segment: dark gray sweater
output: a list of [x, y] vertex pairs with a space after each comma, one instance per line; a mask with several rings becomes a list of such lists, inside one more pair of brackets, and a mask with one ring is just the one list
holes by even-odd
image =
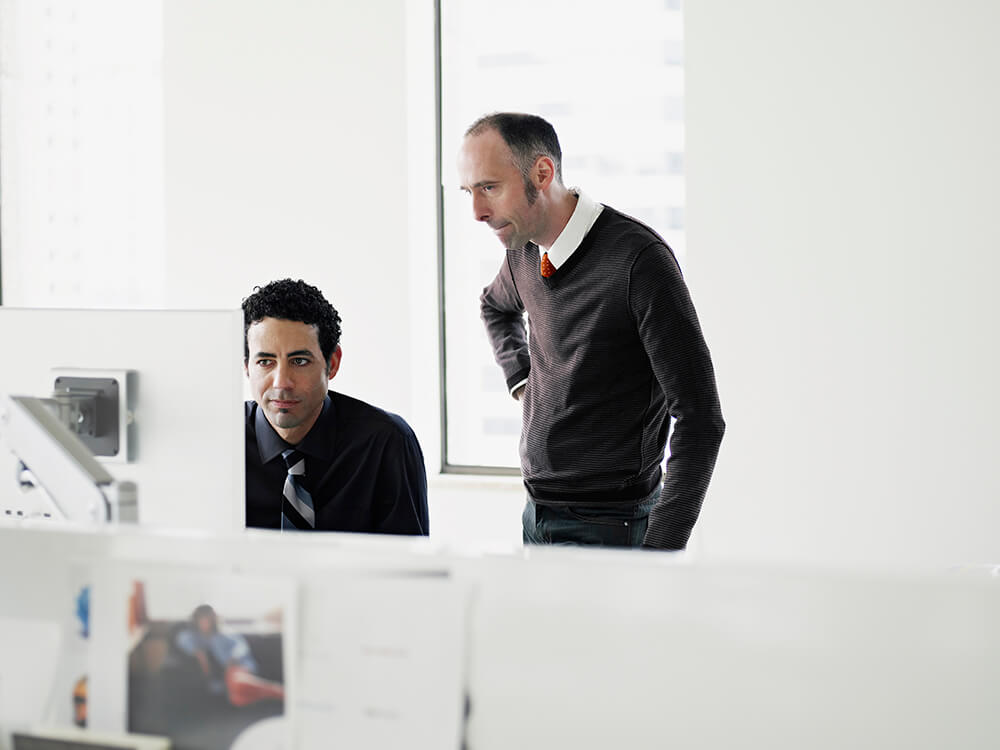
[[[643, 547], [684, 549], [708, 488], [724, 429], [712, 364], [690, 297], [673, 253], [659, 235], [639, 222], [606, 206], [574, 254], [547, 280], [539, 274], [539, 248], [531, 243], [521, 249], [507, 251], [505, 264], [481, 297], [481, 313], [497, 360], [510, 387], [526, 378], [520, 451], [524, 483], [534, 499], [542, 504], [577, 505], [634, 501], [648, 495], [658, 485], [671, 418], [675, 420], [662, 496], [651, 515]], [[528, 336], [522, 313], [528, 313]]]

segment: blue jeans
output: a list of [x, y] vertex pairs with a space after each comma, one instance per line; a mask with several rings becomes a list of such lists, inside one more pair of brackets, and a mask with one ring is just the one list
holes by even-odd
[[648, 524], [649, 513], [659, 499], [661, 490], [658, 486], [648, 497], [633, 502], [615, 503], [602, 506], [554, 506], [537, 504], [529, 494], [522, 516], [523, 540], [525, 544], [586, 545], [638, 548], [642, 543]]

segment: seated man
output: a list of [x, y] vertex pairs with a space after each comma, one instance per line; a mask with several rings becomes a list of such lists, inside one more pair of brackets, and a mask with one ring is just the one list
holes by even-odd
[[246, 522], [248, 527], [422, 535], [429, 533], [426, 476], [421, 449], [413, 431], [401, 417], [328, 389], [328, 382], [336, 375], [341, 361], [340, 316], [318, 289], [300, 280], [283, 279], [258, 288], [243, 301], [244, 320], [245, 366], [255, 401], [246, 403]]

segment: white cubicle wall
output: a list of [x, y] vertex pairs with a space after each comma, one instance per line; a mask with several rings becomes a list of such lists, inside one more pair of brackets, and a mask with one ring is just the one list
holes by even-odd
[[[135, 371], [137, 392], [134, 419], [136, 454], [134, 462], [107, 462], [106, 467], [116, 480], [137, 482], [140, 523], [225, 532], [244, 528], [244, 451], [242, 313], [236, 310], [189, 311], [20, 309], [0, 307], [0, 338], [8, 365], [0, 370], [0, 395], [52, 396], [54, 368], [81, 368]], [[0, 426], [0, 513], [36, 507], [35, 502], [22, 494], [15, 481], [16, 460], [5, 443]]]
[[[70, 571], [89, 565], [129, 571], [151, 564], [244, 576], [281, 575], [299, 584], [298, 631], [297, 680], [310, 659], [352, 658], [337, 647], [361, 626], [399, 643], [422, 628], [425, 635], [413, 637], [413, 671], [398, 663], [397, 680], [425, 686], [418, 703], [454, 729], [453, 744], [410, 744], [422, 748], [456, 747], [461, 734], [469, 750], [636, 747], [787, 749], [993, 747], [999, 734], [1000, 666], [1000, 589], [991, 569], [890, 570], [683, 564], [669, 554], [552, 548], [521, 555], [474, 556], [451, 554], [422, 539], [364, 538], [349, 535], [291, 536], [274, 533], [214, 537], [133, 529], [119, 533], [0, 528], [0, 567], [34, 571], [0, 578], [0, 622], [6, 625], [63, 618]], [[329, 695], [369, 691], [379, 671], [363, 667], [353, 670], [327, 669]], [[386, 584], [397, 596], [365, 598], [358, 593]], [[436, 580], [451, 592], [438, 600], [422, 596]], [[440, 660], [433, 668], [420, 661], [419, 652], [436, 651]], [[461, 676], [470, 706], [467, 720], [461, 721]], [[333, 621], [322, 609], [342, 601]], [[120, 681], [117, 670], [102, 678]], [[455, 626], [466, 620], [465, 637]]]
[[[448, 560], [433, 554], [428, 539], [355, 535], [283, 535], [277, 532], [220, 534], [126, 526], [75, 530], [48, 522], [10, 523], [0, 524], [0, 669], [0, 750], [9, 750], [7, 733], [37, 725], [68, 725], [72, 684], [80, 674], [86, 674], [88, 727], [109, 733], [126, 730], [128, 656], [141, 638], [143, 629], [126, 629], [131, 581], [142, 581], [146, 592], [142, 609], [151, 621], [163, 621], [165, 601], [182, 601], [185, 589], [234, 602], [242, 589], [244, 606], [268, 609], [279, 600], [288, 605], [281, 614], [284, 703], [281, 728], [262, 721], [232, 746], [250, 747], [252, 731], [283, 748], [334, 746], [358, 748], [413, 747], [458, 747], [461, 728], [467, 586], [457, 578]], [[80, 616], [76, 601], [86, 587], [89, 603]], [[82, 622], [87, 621], [88, 637], [81, 639]]]
[[632, 555], [545, 550], [531, 561], [495, 563], [482, 569], [471, 631], [469, 747], [479, 750], [510, 748], [746, 748], [750, 750], [838, 750], [844, 748], [988, 748], [1000, 737], [1000, 722], [991, 706], [1000, 696], [996, 677], [1000, 656], [992, 631], [1000, 618], [1000, 591], [987, 570], [949, 575], [731, 564], [699, 566], [660, 564]]

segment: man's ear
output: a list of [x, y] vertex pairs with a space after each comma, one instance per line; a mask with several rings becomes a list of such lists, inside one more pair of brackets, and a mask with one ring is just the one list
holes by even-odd
[[539, 189], [544, 190], [551, 184], [555, 177], [555, 168], [554, 163], [550, 157], [544, 155], [537, 158], [532, 170], [532, 178]]
[[249, 378], [248, 362], [249, 361], [245, 359], [244, 364], [244, 369], [245, 375]]
[[328, 374], [328, 379], [333, 379], [339, 370], [342, 354], [342, 348], [338, 345], [332, 354], [330, 360]]

